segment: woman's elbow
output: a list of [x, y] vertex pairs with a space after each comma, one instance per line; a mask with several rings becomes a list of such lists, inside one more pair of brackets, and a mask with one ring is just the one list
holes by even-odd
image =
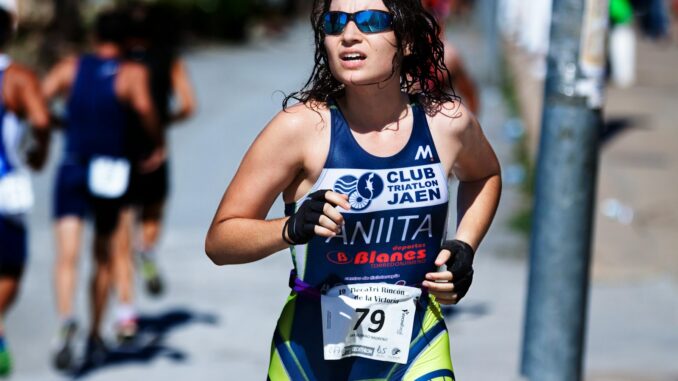
[[208, 257], [215, 265], [220, 266], [224, 265], [229, 264], [228, 258], [228, 254], [222, 249], [218, 243], [218, 241], [211, 230], [207, 235], [204, 248], [205, 252]]
[[181, 111], [181, 113], [184, 118], [188, 118], [194, 115], [196, 107], [194, 103], [191, 101], [186, 103], [183, 107]]

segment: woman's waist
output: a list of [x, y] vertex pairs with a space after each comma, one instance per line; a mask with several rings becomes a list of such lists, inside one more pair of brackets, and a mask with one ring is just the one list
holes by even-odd
[[342, 265], [336, 264], [331, 264], [323, 266], [313, 266], [311, 263], [299, 277], [305, 284], [318, 290], [325, 289], [339, 285], [348, 285], [362, 283], [385, 283], [415, 287], [420, 287], [426, 274], [436, 270], [435, 258], [427, 259], [414, 259], [410, 261], [401, 260], [397, 258], [393, 261], [384, 261], [372, 263], [367, 262], [359, 265], [351, 264]]

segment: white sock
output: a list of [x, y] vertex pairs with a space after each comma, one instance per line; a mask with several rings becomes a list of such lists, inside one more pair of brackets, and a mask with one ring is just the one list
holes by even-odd
[[116, 309], [116, 320], [119, 322], [123, 322], [132, 320], [136, 320], [137, 315], [134, 306], [131, 304], [120, 304]]

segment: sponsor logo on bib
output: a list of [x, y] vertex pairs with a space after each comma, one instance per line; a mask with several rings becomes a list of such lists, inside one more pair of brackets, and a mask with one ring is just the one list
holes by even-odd
[[404, 246], [394, 246], [389, 250], [357, 250], [354, 254], [343, 250], [327, 252], [326, 257], [329, 262], [340, 265], [368, 265], [373, 268], [395, 267], [416, 265], [426, 263], [427, 255], [427, 251], [424, 244], [415, 244]]

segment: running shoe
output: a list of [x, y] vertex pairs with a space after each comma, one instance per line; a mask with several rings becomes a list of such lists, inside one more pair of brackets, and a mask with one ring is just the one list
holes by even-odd
[[116, 335], [118, 344], [124, 346], [128, 345], [133, 344], [137, 336], [138, 332], [138, 325], [136, 319], [125, 319], [127, 320], [120, 321], [116, 323]]
[[4, 378], [9, 376], [12, 370], [12, 358], [9, 352], [5, 346], [0, 352], [0, 377]]
[[108, 355], [109, 351], [106, 345], [103, 340], [100, 336], [90, 336], [87, 341], [85, 352], [85, 363], [91, 365], [97, 366], [104, 363]]
[[145, 282], [147, 291], [150, 295], [156, 297], [162, 295], [164, 289], [164, 285], [161, 277], [155, 260], [151, 256], [141, 254], [141, 272]]
[[68, 321], [62, 326], [58, 335], [57, 342], [56, 351], [53, 359], [55, 367], [60, 370], [66, 370], [71, 368], [74, 360], [73, 349], [73, 342], [77, 329], [77, 325], [75, 321]]

